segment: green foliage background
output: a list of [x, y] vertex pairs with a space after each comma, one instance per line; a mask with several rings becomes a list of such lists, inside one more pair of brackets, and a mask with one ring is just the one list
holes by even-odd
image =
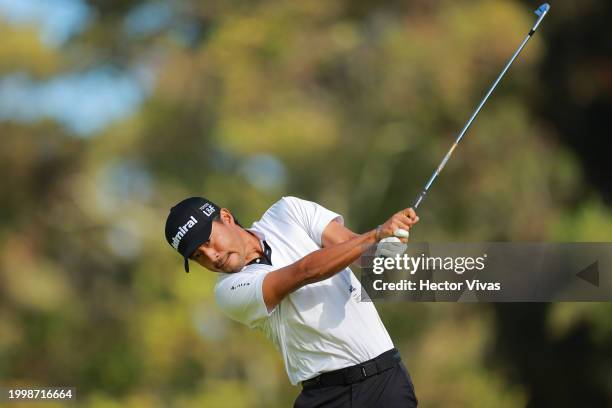
[[[381, 2], [279, 1], [171, 1], [175, 18], [168, 28], [133, 37], [120, 28], [127, 13], [142, 1], [88, 1], [96, 16], [88, 29], [57, 49], [40, 42], [36, 28], [0, 23], [0, 76], [21, 71], [40, 81], [107, 63], [120, 70], [144, 61], [156, 81], [140, 109], [88, 138], [76, 135], [53, 120], [0, 122], [0, 209], [0, 384], [28, 386], [70, 385], [77, 387], [78, 407], [290, 407], [299, 390], [288, 383], [281, 358], [264, 336], [226, 319], [213, 302], [214, 274], [200, 269], [184, 275], [179, 257], [170, 250], [161, 233], [169, 206], [186, 196], [204, 195], [233, 210], [247, 226], [282, 195], [295, 195], [318, 202], [345, 215], [347, 225], [357, 231], [369, 230], [397, 210], [410, 204], [493, 79], [532, 25], [535, 3], [498, 0]], [[539, 95], [546, 93], [539, 76], [549, 49], [546, 22], [517, 61], [424, 202], [413, 239], [435, 241], [609, 241], [612, 236], [612, 210], [601, 189], [590, 182], [583, 160], [544, 112], [556, 109]], [[609, 304], [490, 305], [387, 303], [378, 308], [413, 377], [423, 407], [461, 407], [574, 406], [578, 400], [601, 406], [612, 404], [612, 329]], [[550, 16], [550, 30], [577, 16], [569, 3], [556, 2]], [[584, 3], [597, 11], [598, 2]]]

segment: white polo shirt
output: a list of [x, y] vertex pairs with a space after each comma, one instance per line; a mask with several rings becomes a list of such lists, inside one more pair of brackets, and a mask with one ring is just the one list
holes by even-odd
[[221, 274], [215, 287], [215, 296], [218, 305], [229, 317], [250, 327], [262, 330], [273, 342], [282, 355], [289, 378], [293, 385], [322, 373], [358, 364], [373, 358], [394, 347], [392, 342], [372, 302], [366, 301], [361, 302], [361, 284], [348, 267], [328, 279], [307, 285], [290, 294], [272, 311], [268, 312], [263, 299], [262, 284], [267, 273], [291, 264], [322, 247], [321, 236], [324, 229], [334, 219], [343, 221], [341, 216], [315, 203], [292, 197], [283, 197], [265, 212], [262, 218], [248, 229], [270, 245], [272, 265], [256, 264], [248, 265], [239, 272], [231, 274]]

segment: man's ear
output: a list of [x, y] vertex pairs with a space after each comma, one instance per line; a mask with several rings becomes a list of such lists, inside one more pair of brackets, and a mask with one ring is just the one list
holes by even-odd
[[219, 216], [221, 221], [225, 224], [229, 224], [231, 225], [235, 224], [235, 220], [233, 216], [229, 210], [225, 208], [221, 208]]

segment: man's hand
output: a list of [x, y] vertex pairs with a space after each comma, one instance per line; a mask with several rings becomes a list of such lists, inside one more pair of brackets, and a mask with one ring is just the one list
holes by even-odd
[[[412, 208], [407, 208], [400, 211], [391, 216], [388, 220], [377, 229], [377, 235], [376, 237], [377, 241], [390, 237], [395, 237], [398, 229], [407, 231], [420, 220]], [[408, 237], [399, 237], [401, 242], [404, 243], [408, 242]]]

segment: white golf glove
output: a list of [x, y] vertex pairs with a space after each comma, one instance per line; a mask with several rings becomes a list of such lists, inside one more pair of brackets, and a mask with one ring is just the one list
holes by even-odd
[[395, 232], [396, 237], [388, 237], [381, 240], [378, 244], [375, 253], [375, 257], [387, 257], [392, 258], [397, 255], [401, 255], [405, 252], [407, 248], [407, 244], [401, 242], [398, 237], [403, 237], [407, 238], [409, 236], [408, 231], [398, 229]]

